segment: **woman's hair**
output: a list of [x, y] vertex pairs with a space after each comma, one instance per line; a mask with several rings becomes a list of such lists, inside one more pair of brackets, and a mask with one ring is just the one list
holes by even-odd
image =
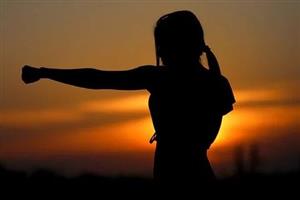
[[197, 18], [192, 12], [188, 11], [175, 11], [177, 12], [170, 13], [160, 17], [156, 24], [154, 32], [155, 43], [156, 53], [156, 63], [159, 67], [160, 58], [166, 57], [171, 54], [184, 59], [198, 59], [202, 53], [205, 46], [203, 30], [201, 24]]

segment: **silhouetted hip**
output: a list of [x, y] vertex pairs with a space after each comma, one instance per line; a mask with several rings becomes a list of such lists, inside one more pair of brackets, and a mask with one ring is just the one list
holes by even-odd
[[203, 183], [211, 182], [215, 180], [215, 176], [207, 157], [207, 150], [203, 148], [196, 146], [190, 145], [186, 143], [178, 141], [179, 142], [167, 142], [157, 141], [154, 164], [154, 179], [159, 182], [171, 182], [173, 183], [185, 181], [202, 184]]

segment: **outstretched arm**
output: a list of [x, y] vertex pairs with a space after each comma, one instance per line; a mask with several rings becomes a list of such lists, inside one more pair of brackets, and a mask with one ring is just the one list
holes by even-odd
[[134, 69], [122, 71], [104, 71], [90, 68], [72, 69], [64, 69], [42, 68], [37, 68], [25, 65], [22, 70], [22, 78], [25, 83], [31, 83], [37, 81], [41, 78], [46, 78], [70, 85], [91, 89], [107, 89], [130, 90], [147, 89], [149, 84], [151, 73], [153, 70], [153, 66], [142, 66]]

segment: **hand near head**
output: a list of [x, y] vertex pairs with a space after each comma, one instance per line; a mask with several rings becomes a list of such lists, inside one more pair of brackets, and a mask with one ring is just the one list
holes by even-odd
[[221, 72], [220, 67], [218, 63], [217, 59], [213, 52], [211, 50], [209, 46], [205, 45], [205, 46], [203, 50], [206, 54], [207, 59], [208, 63], [209, 70], [213, 72], [218, 75], [221, 75]]
[[211, 52], [210, 47], [207, 45], [205, 45], [203, 49], [203, 52], [207, 53]]
[[22, 68], [22, 78], [23, 82], [27, 84], [36, 82], [37, 81], [40, 79], [40, 69], [38, 68], [33, 67], [26, 65]]

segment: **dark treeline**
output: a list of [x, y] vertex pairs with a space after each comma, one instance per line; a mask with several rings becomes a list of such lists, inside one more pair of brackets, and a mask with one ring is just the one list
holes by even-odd
[[[140, 197], [156, 197], [161, 190], [153, 181], [152, 179], [135, 177], [107, 177], [91, 174], [84, 174], [74, 177], [66, 177], [49, 170], [44, 169], [40, 169], [30, 173], [23, 171], [10, 170], [0, 165], [0, 174], [1, 192], [4, 196], [5, 192], [11, 195], [35, 195], [42, 198], [43, 197], [52, 196], [61, 197], [61, 195], [68, 196], [72, 196], [83, 195], [87, 197], [110, 197], [108, 198], [129, 196]], [[276, 173], [265, 174], [256, 172], [248, 172], [236, 174], [232, 176], [219, 179], [212, 185], [199, 187], [199, 189], [195, 188], [194, 191], [200, 195], [206, 194], [220, 196], [234, 196], [242, 199], [248, 196], [259, 197], [259, 195], [272, 196], [282, 195], [285, 197], [297, 197], [296, 189], [299, 185], [300, 175], [299, 171], [292, 171], [294, 172]], [[169, 190], [165, 190], [166, 193], [175, 194], [181, 192], [188, 194], [183, 188], [169, 188]], [[192, 185], [187, 183], [186, 185]]]

